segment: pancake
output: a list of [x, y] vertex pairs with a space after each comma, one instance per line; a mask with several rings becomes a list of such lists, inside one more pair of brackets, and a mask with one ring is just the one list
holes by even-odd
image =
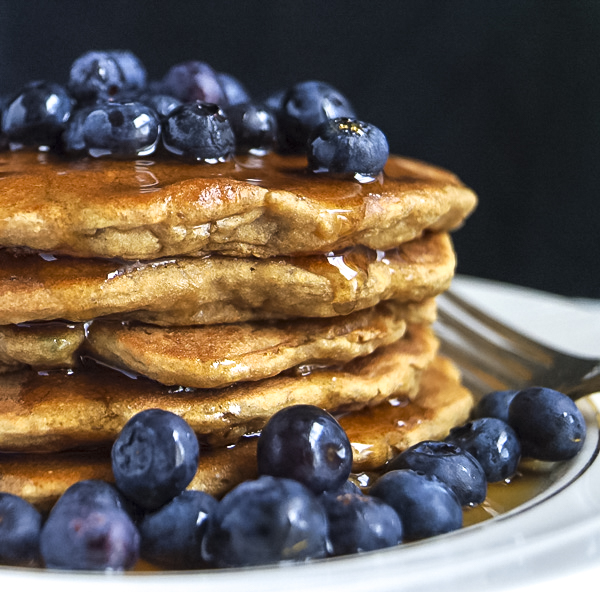
[[[414, 401], [396, 400], [395, 407], [386, 402], [376, 407], [344, 416], [340, 421], [347, 431], [352, 445], [354, 458], [353, 469], [355, 473], [377, 470], [396, 453], [424, 439], [445, 437], [451, 428], [465, 422], [473, 402], [470, 393], [460, 385], [457, 371], [447, 359], [437, 358], [423, 373], [420, 391]], [[43, 510], [48, 510], [67, 487], [79, 480], [93, 478], [113, 481], [108, 451], [48, 454], [0, 454], [0, 490], [20, 495]], [[230, 448], [202, 450], [197, 473], [189, 487], [220, 497], [243, 480], [256, 478], [256, 438], [247, 438]]]
[[299, 318], [287, 321], [262, 322], [183, 327], [159, 327], [146, 324], [126, 324], [115, 322], [95, 321], [90, 325], [87, 336], [86, 349], [93, 358], [102, 360], [110, 365], [151, 378], [163, 384], [202, 388], [222, 387], [241, 381], [254, 381], [273, 376], [296, 366], [319, 366], [346, 363], [358, 357], [368, 355], [383, 345], [390, 345], [405, 334], [407, 317], [414, 322], [434, 322], [435, 306], [432, 299], [422, 304], [406, 305], [392, 301], [383, 302], [376, 306], [341, 317], [314, 319]]
[[409, 159], [390, 156], [383, 175], [375, 182], [366, 184], [307, 172], [306, 158], [276, 155], [239, 157], [223, 164], [203, 165], [157, 160], [114, 161], [88, 159], [68, 160], [52, 154], [21, 152], [0, 153], [0, 247], [19, 247], [80, 257], [122, 258], [132, 260], [215, 253], [232, 256], [255, 257], [325, 253], [359, 245], [384, 251], [420, 236], [425, 230], [445, 231], [457, 228], [476, 205], [476, 196], [449, 172]]
[[38, 320], [64, 319], [72, 322], [85, 321], [108, 315], [162, 325], [184, 325], [226, 323], [277, 318], [338, 316], [373, 306], [383, 300], [394, 299], [407, 302], [418, 302], [436, 295], [448, 287], [454, 274], [455, 258], [450, 237], [446, 232], [426, 235], [386, 252], [355, 247], [338, 254], [305, 257], [260, 259], [211, 256], [200, 258], [177, 258], [130, 264], [110, 260], [63, 258], [49, 260], [34, 254], [18, 255], [7, 250], [0, 251], [0, 325]]
[[301, 403], [315, 405], [333, 412], [344, 412], [377, 404], [391, 397], [414, 397], [417, 393], [421, 372], [434, 358], [438, 344], [429, 325], [410, 324], [404, 338], [390, 345], [380, 347], [373, 353], [344, 365], [314, 369], [305, 373], [292, 371], [259, 381], [237, 383], [227, 388], [215, 389], [169, 388], [143, 377], [132, 379], [117, 371], [95, 365], [68, 373], [57, 371], [41, 375], [30, 370], [0, 375], [0, 451], [55, 451], [78, 447], [89, 447], [113, 441], [127, 421], [138, 412], [150, 408], [160, 408], [180, 415], [190, 424], [203, 443], [220, 446], [236, 442], [244, 435], [260, 430], [273, 413], [286, 406]]
[[10, 325], [0, 326], [0, 372], [12, 371], [28, 365], [38, 369], [67, 368], [72, 367], [77, 363], [79, 350], [85, 338], [84, 328], [82, 324], [71, 324], [54, 322], [42, 325], [22, 326]]

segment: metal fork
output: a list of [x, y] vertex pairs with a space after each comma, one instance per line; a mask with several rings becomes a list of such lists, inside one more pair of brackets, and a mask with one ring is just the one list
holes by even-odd
[[494, 390], [521, 389], [530, 386], [545, 386], [562, 392], [575, 399], [600, 391], [600, 360], [596, 359], [575, 357], [552, 349], [529, 338], [503, 324], [449, 290], [438, 297], [438, 320], [435, 327], [437, 334], [441, 341], [441, 352], [455, 361], [462, 371], [464, 384], [478, 395]]

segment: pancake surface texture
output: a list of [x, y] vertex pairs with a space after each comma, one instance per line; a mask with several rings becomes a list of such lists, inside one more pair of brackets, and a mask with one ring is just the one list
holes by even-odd
[[295, 366], [341, 364], [373, 352], [376, 348], [393, 343], [405, 334], [407, 319], [419, 322], [432, 321], [435, 314], [434, 302], [432, 298], [422, 304], [405, 305], [392, 301], [385, 301], [376, 306], [340, 317], [314, 319], [300, 318], [287, 321], [262, 322], [164, 328], [145, 324], [125, 324], [116, 322], [94, 321], [89, 327], [86, 344], [91, 356], [109, 364], [153, 379], [163, 384], [202, 388], [222, 387], [239, 381], [258, 380], [276, 375]]
[[239, 157], [229, 162], [206, 166], [159, 160], [111, 161], [87, 159], [68, 161], [51, 154], [20, 152], [0, 152], [0, 245], [86, 257], [118, 257], [131, 260], [209, 253], [256, 257], [324, 253], [358, 245], [385, 251], [419, 236], [424, 230], [445, 231], [458, 227], [475, 206], [476, 196], [451, 173], [426, 164], [391, 155], [382, 176], [373, 183], [362, 184], [309, 173], [305, 157], [286, 157], [273, 154], [262, 157]]
[[111, 443], [129, 419], [138, 412], [150, 408], [160, 408], [178, 414], [188, 422], [204, 443], [221, 446], [233, 443], [246, 434], [257, 432], [278, 409], [298, 403], [311, 404], [332, 411], [347, 411], [377, 404], [392, 396], [414, 397], [417, 392], [421, 373], [433, 359], [437, 350], [437, 341], [428, 325], [410, 325], [405, 337], [366, 356], [343, 365], [315, 370], [306, 374], [292, 372], [253, 382], [241, 382], [223, 389], [206, 389], [170, 388], [144, 378], [132, 379], [119, 372], [98, 366], [69, 373], [57, 371], [44, 376], [29, 370], [0, 375], [0, 451], [52, 451]]
[[394, 299], [407, 302], [418, 302], [438, 294], [448, 287], [454, 274], [455, 258], [450, 238], [447, 233], [429, 234], [386, 252], [357, 247], [338, 255], [263, 259], [210, 256], [203, 258], [178, 258], [131, 264], [109, 260], [64, 258], [48, 261], [34, 254], [16, 255], [8, 251], [0, 251], [0, 324], [20, 323], [36, 320], [64, 319], [75, 322], [88, 321], [102, 316], [115, 315], [119, 318], [164, 325], [184, 325], [226, 323], [274, 318], [338, 316], [372, 306], [383, 300]]
[[[420, 390], [414, 401], [396, 400], [391, 410], [389, 401], [375, 407], [346, 415], [340, 419], [352, 443], [354, 460], [352, 470], [356, 473], [376, 470], [394, 455], [423, 439], [445, 437], [451, 428], [467, 419], [473, 402], [471, 394], [460, 385], [457, 369], [446, 359], [438, 358], [423, 372]], [[48, 509], [69, 485], [81, 479], [95, 478], [113, 481], [108, 452], [67, 452], [52, 454], [0, 454], [0, 489], [24, 497], [42, 509]], [[255, 478], [257, 474], [256, 461], [256, 438], [245, 438], [234, 447], [203, 450], [196, 475], [189, 488], [203, 491], [220, 497], [243, 480]]]

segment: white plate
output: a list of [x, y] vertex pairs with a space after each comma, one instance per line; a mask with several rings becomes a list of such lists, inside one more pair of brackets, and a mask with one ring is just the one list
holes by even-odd
[[[313, 592], [386, 590], [464, 592], [485, 590], [562, 592], [566, 589], [589, 589], [590, 581], [600, 582], [600, 460], [596, 460], [598, 444], [598, 424], [594, 403], [600, 401], [593, 398], [581, 404], [589, 425], [585, 448], [548, 492], [515, 510], [490, 521], [430, 540], [373, 553], [306, 564], [239, 570], [211, 571], [191, 573], [101, 574], [59, 573], [40, 570], [0, 568], [0, 586], [5, 590], [14, 590], [22, 586], [38, 587], [46, 592], [77, 592], [109, 589], [113, 592], [130, 592], [134, 590], [180, 592], [191, 590], [260, 592], [301, 590]], [[458, 277], [455, 282], [456, 290], [534, 336], [571, 352], [600, 358], [600, 308], [597, 302], [581, 302], [487, 281]]]

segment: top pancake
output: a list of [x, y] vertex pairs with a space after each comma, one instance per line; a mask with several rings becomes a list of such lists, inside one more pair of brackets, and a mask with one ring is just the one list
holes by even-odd
[[387, 250], [421, 235], [424, 230], [445, 231], [458, 227], [475, 206], [476, 196], [451, 173], [420, 162], [394, 156], [390, 157], [383, 174], [375, 182], [365, 184], [307, 171], [305, 158], [275, 155], [249, 156], [214, 165], [201, 165], [159, 160], [115, 161], [83, 159], [71, 161], [46, 153], [10, 152], [0, 154], [0, 246], [25, 248], [80, 257], [117, 257], [134, 260], [179, 255], [197, 255], [213, 252], [227, 255], [264, 257], [324, 253], [358, 245]]

